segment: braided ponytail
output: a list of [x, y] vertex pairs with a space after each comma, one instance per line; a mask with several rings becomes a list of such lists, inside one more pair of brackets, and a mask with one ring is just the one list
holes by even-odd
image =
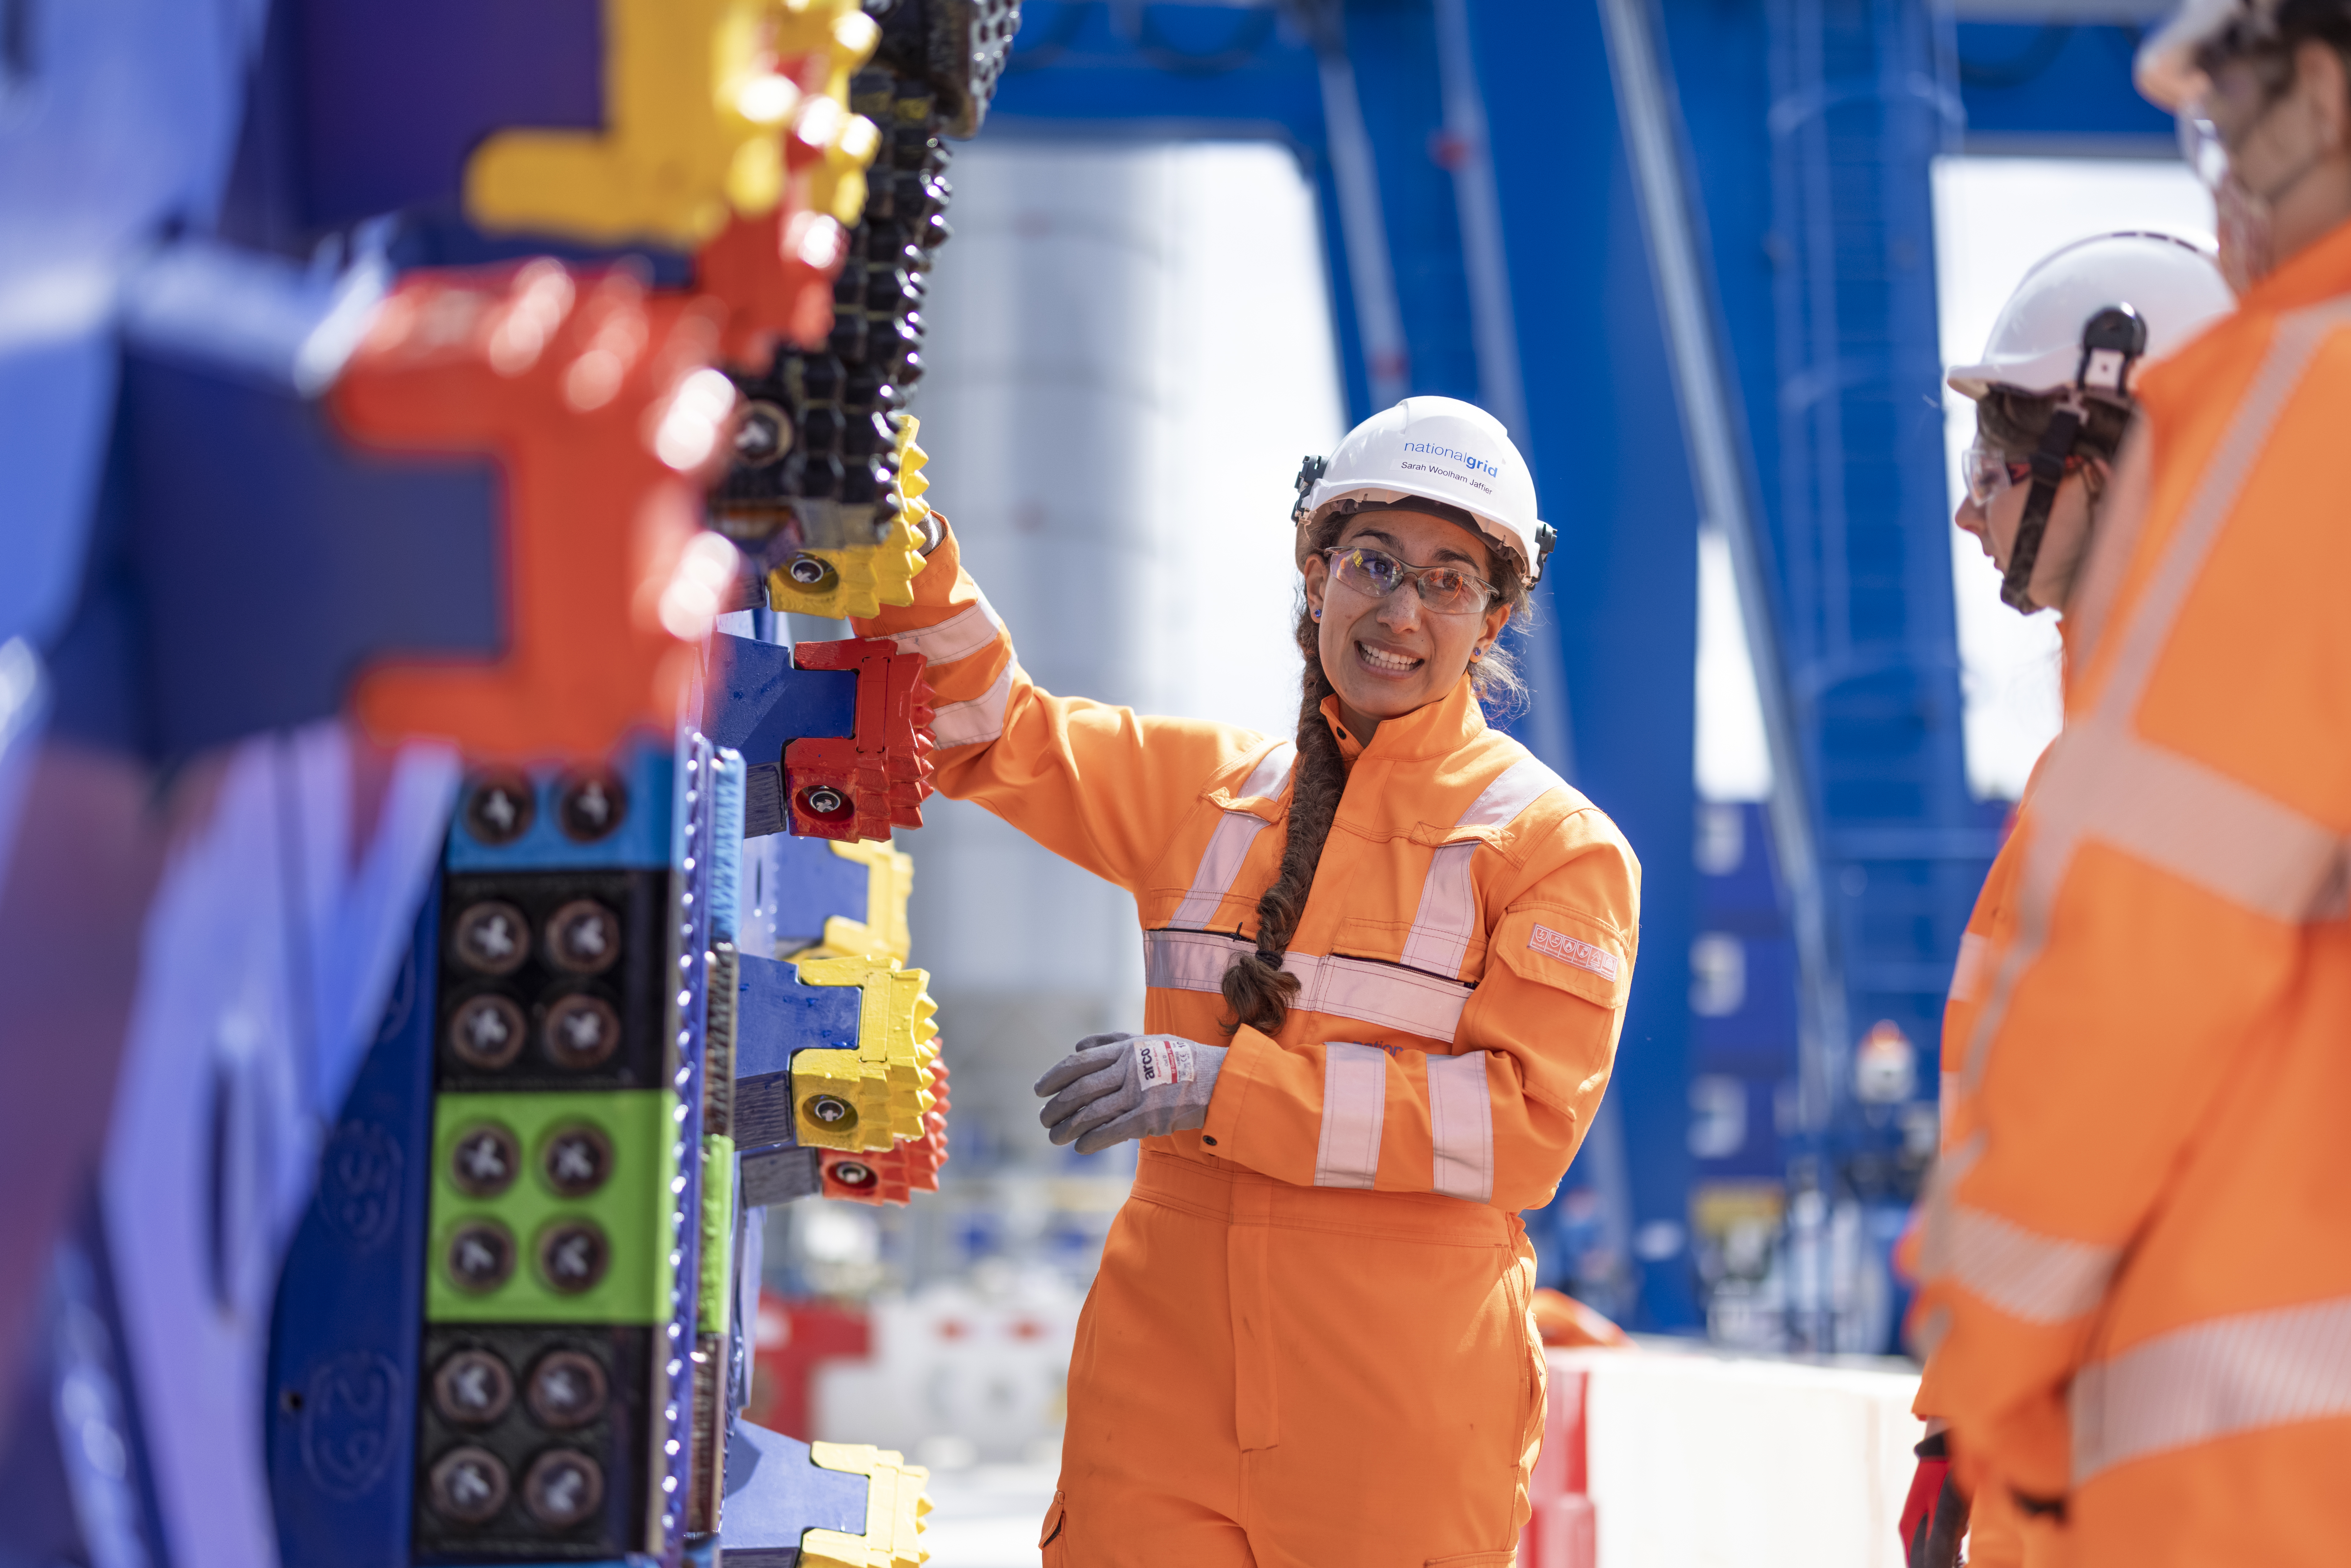
[[[1221, 993], [1233, 1016], [1225, 1023], [1228, 1034], [1246, 1025], [1270, 1036], [1280, 1030], [1301, 987], [1300, 977], [1283, 968], [1283, 959], [1303, 912], [1346, 782], [1347, 768], [1337, 740], [1322, 712], [1322, 701], [1334, 693], [1320, 657], [1318, 623], [1301, 600], [1293, 630], [1303, 664], [1292, 786], [1283, 852], [1275, 880], [1260, 898], [1255, 950], [1237, 956], [1221, 977]], [[1484, 703], [1511, 703], [1522, 697], [1525, 688], [1510, 653], [1498, 643], [1470, 667], [1473, 693]], [[1523, 579], [1508, 551], [1491, 550], [1491, 580], [1515, 618], [1522, 615], [1528, 598]], [[1300, 534], [1298, 558], [1301, 562], [1337, 544], [1352, 515], [1336, 510]]]

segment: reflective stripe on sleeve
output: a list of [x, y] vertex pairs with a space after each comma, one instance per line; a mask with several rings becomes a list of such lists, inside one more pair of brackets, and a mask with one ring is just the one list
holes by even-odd
[[1005, 628], [983, 593], [977, 601], [936, 625], [893, 635], [892, 640], [901, 653], [922, 654], [931, 665], [942, 665], [961, 660], [991, 645]]
[[[1301, 978], [1301, 991], [1293, 1005], [1298, 1009], [1397, 1028], [1425, 1038], [1451, 1042], [1471, 989], [1458, 982], [1376, 961], [1291, 953], [1285, 956], [1284, 968]], [[1237, 956], [1255, 950], [1253, 942], [1203, 931], [1155, 930], [1144, 933], [1146, 986], [1220, 995], [1222, 974]]]
[[1563, 779], [1552, 769], [1530, 755], [1514, 763], [1485, 789], [1458, 821], [1457, 826], [1505, 827], [1547, 792], [1567, 787]]
[[2241, 1433], [2351, 1414], [2351, 1298], [2338, 1298], [2299, 1306], [2231, 1315], [2166, 1333], [2077, 1372], [2070, 1391], [2074, 1485], [2131, 1460]]
[[[1171, 915], [1171, 924], [1198, 927], [1212, 920], [1238, 877], [1241, 866], [1258, 836], [1271, 824], [1249, 811], [1228, 810], [1217, 824], [1186, 896]], [[1237, 792], [1236, 799], [1273, 799], [1286, 787], [1296, 754], [1295, 745], [1285, 741], [1272, 748], [1257, 765]]]
[[936, 708], [932, 727], [935, 741], [940, 748], [990, 742], [1001, 737], [1013, 674], [1019, 665], [1010, 662], [994, 685], [980, 698], [942, 705]]
[[1970, 931], [1962, 935], [1948, 996], [1949, 1001], [1962, 1004], [1973, 1002], [1982, 995], [1992, 969], [1995, 949], [1990, 937]]
[[1426, 1067], [1433, 1142], [1432, 1189], [1438, 1194], [1481, 1204], [1491, 1200], [1494, 1175], [1491, 1104], [1487, 1078], [1487, 1051], [1472, 1051], [1454, 1057], [1427, 1056]]
[[1386, 1052], [1374, 1046], [1332, 1041], [1325, 1046], [1326, 1068], [1322, 1112], [1313, 1184], [1320, 1186], [1369, 1189], [1374, 1186], [1382, 1141], [1385, 1094]]
[[2038, 1235], [2002, 1217], [1952, 1202], [1937, 1217], [1941, 1222], [1940, 1245], [1929, 1272], [1950, 1279], [2008, 1315], [2039, 1326], [2069, 1322], [2093, 1311], [2102, 1300], [2122, 1253], [2119, 1248]]

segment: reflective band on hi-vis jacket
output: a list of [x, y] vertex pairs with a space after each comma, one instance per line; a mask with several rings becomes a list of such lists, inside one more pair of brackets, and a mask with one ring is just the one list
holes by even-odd
[[[1200, 929], [1217, 912], [1220, 902], [1232, 886], [1242, 863], [1258, 835], [1270, 825], [1263, 819], [1247, 811], [1228, 810], [1218, 823], [1186, 895], [1175, 911], [1170, 924]], [[1275, 799], [1285, 789], [1296, 754], [1294, 744], [1284, 742], [1275, 747], [1254, 768], [1237, 794], [1239, 799]]]
[[2152, 1338], [2106, 1361], [2086, 1364], [2076, 1374], [2069, 1394], [2074, 1485], [2126, 1461], [2230, 1436], [2351, 1414], [2351, 1299], [2337, 1299], [2213, 1319]]
[[993, 741], [1002, 735], [1014, 670], [1018, 668], [1017, 658], [1010, 662], [994, 685], [979, 698], [941, 705], [936, 708], [932, 728], [935, 743], [941, 749]]
[[1003, 629], [1003, 623], [983, 594], [973, 604], [936, 625], [895, 634], [891, 638], [900, 653], [921, 654], [933, 667], [956, 663], [989, 646]]

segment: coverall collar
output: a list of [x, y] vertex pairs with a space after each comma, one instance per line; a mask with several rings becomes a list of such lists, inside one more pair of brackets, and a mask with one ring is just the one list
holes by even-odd
[[1319, 706], [1350, 769], [1358, 758], [1366, 754], [1384, 761], [1430, 760], [1451, 757], [1488, 729], [1481, 708], [1473, 695], [1467, 674], [1445, 699], [1380, 723], [1367, 748], [1342, 722], [1336, 694], [1324, 697]]
[[2318, 303], [2351, 292], [2351, 222], [2345, 222], [2282, 264], [2268, 277], [2247, 291], [2239, 304], [2247, 312], [2283, 312]]

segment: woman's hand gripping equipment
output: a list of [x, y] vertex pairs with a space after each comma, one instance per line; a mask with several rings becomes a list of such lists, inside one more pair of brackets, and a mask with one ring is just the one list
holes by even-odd
[[1079, 1154], [1092, 1154], [1123, 1140], [1202, 1127], [1227, 1050], [1166, 1035], [1136, 1036], [1115, 1033], [1089, 1036], [1036, 1082], [1036, 1094], [1050, 1098], [1040, 1117], [1056, 1146], [1076, 1142]]

